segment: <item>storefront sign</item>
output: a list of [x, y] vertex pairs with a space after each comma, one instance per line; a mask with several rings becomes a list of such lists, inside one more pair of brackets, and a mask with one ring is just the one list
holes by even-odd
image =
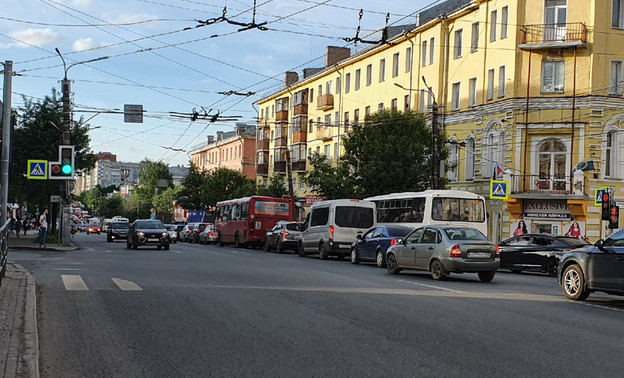
[[524, 217], [531, 218], [563, 219], [570, 219], [570, 211], [569, 204], [564, 200], [524, 200]]
[[324, 200], [326, 200], [326, 198], [321, 196], [315, 195], [309, 195], [305, 196], [305, 206], [310, 206], [314, 204], [315, 203], [320, 202]]

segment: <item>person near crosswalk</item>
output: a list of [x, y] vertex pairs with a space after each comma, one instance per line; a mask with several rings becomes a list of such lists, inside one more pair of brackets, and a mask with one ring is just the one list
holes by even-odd
[[46, 233], [48, 225], [47, 218], [48, 210], [46, 207], [43, 212], [39, 218], [40, 241], [40, 248], [45, 248]]

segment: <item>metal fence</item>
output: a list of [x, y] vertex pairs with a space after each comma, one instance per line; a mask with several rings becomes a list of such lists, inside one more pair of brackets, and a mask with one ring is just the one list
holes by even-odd
[[11, 221], [9, 218], [5, 223], [0, 229], [0, 285], [6, 271], [7, 258], [8, 248], [8, 240]]

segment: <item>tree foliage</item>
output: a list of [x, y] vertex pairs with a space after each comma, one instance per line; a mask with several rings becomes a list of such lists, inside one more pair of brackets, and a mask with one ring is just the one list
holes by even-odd
[[[131, 190], [130, 200], [126, 204], [126, 213], [134, 215], [138, 218], [149, 218], [151, 214], [151, 209], [156, 209], [158, 194], [164, 192], [168, 188], [173, 188], [172, 180], [172, 176], [166, 164], [162, 162], [155, 162], [145, 158], [139, 165], [139, 185], [135, 187]], [[160, 179], [167, 184], [163, 187], [158, 186]]]
[[259, 195], [280, 198], [287, 194], [288, 194], [288, 190], [285, 185], [284, 178], [278, 174], [274, 174], [269, 181], [269, 185], [265, 187], [266, 186], [258, 186], [256, 192]]

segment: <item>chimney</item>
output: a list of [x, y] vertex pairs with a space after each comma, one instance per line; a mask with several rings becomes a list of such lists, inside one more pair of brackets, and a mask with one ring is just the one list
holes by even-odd
[[285, 87], [289, 87], [299, 81], [299, 77], [297, 73], [296, 72], [288, 71], [285, 75]]
[[212, 135], [208, 135], [208, 143], [210, 144], [214, 143], [214, 136]]
[[217, 131], [217, 141], [221, 141], [223, 138], [223, 131]]
[[326, 51], [326, 55], [325, 66], [326, 68], [332, 66], [337, 63], [345, 59], [349, 58], [350, 54], [350, 49], [348, 48], [333, 46], [327, 46]]

